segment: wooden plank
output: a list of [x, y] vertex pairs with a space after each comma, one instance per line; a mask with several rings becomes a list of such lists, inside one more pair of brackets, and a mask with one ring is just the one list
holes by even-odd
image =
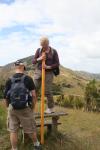
[[[52, 122], [47, 122], [49, 123], [44, 123], [44, 126], [52, 125]], [[37, 127], [41, 127], [41, 124], [39, 123], [36, 124]], [[61, 125], [60, 121], [59, 123], [58, 121], [57, 125]]]
[[[56, 113], [46, 114], [44, 112], [44, 117], [47, 118], [48, 117], [52, 117], [63, 116], [67, 116], [68, 114], [69, 113], [61, 112], [54, 112]], [[34, 113], [35, 118], [38, 119], [36, 118], [41, 118], [41, 117], [40, 113]]]

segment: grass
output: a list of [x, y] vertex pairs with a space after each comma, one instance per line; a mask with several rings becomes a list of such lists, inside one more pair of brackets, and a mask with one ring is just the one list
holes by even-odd
[[[76, 110], [68, 109], [60, 107], [56, 107], [56, 111], [61, 111], [66, 112], [66, 110], [69, 114], [69, 115], [65, 117], [61, 117], [60, 121], [62, 122], [62, 125], [59, 126], [59, 131], [56, 135], [52, 134], [48, 136], [45, 130], [45, 143], [43, 147], [43, 150], [83, 150], [100, 150], [100, 114], [98, 113], [90, 113], [84, 112], [81, 110]], [[6, 112], [5, 108], [2, 103], [0, 106], [0, 150], [10, 150], [9, 134], [6, 130], [6, 125], [5, 127], [6, 121]], [[19, 150], [31, 150], [32, 148], [31, 141], [24, 146], [22, 143], [19, 143]], [[40, 138], [40, 131], [38, 131], [38, 135]]]

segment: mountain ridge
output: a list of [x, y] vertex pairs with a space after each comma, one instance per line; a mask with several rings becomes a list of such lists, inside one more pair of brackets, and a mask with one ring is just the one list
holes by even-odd
[[[92, 73], [85, 71], [80, 71], [67, 68], [61, 65], [61, 66], [69, 71], [73, 71], [75, 74], [76, 72], [76, 76], [77, 75], [88, 80], [97, 79], [95, 80], [100, 80], [100, 73]], [[20, 59], [21, 60], [26, 61], [27, 59], [27, 65], [31, 65], [32, 67], [32, 60], [34, 56], [35, 55], [33, 55]], [[3, 66], [0, 66], [0, 70], [5, 69], [9, 70], [9, 69], [13, 67], [14, 62], [10, 62], [12, 63], [9, 63]]]
[[[66, 94], [64, 95], [70, 94], [83, 95], [84, 93], [85, 88], [87, 83], [88, 83], [90, 79], [91, 80], [93, 76], [91, 77], [88, 75], [89, 76], [83, 75], [83, 73], [77, 71], [73, 71], [73, 70], [62, 66], [61, 64], [60, 67], [60, 75], [58, 77], [54, 77], [54, 85], [55, 83], [58, 90], [60, 88], [62, 90], [62, 94]], [[0, 76], [1, 82], [4, 81], [13, 74], [14, 74], [14, 62], [13, 62], [11, 63], [10, 63], [2, 67], [1, 66], [0, 72]], [[22, 60], [26, 62], [27, 62], [27, 68], [26, 73], [32, 77], [33, 78], [34, 71], [34, 67], [32, 63], [32, 58], [33, 60], [34, 55], [30, 56], [20, 59]]]

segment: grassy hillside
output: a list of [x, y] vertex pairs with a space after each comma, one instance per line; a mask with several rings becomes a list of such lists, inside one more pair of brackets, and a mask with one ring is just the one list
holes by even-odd
[[83, 77], [81, 77], [77, 75], [76, 74], [75, 72], [69, 69], [65, 68], [61, 66], [60, 71], [61, 69], [61, 72], [60, 77], [59, 75], [56, 79], [55, 77], [55, 82], [56, 84], [60, 84], [62, 88], [62, 90], [65, 95], [69, 94], [84, 95], [84, 89], [88, 81], [88, 80]]
[[100, 80], [100, 74], [98, 72], [98, 74], [86, 72], [84, 71], [75, 71], [77, 75], [85, 78], [89, 80], [96, 79], [96, 80]]
[[[64, 117], [63, 116], [60, 120], [62, 123], [63, 124], [59, 126], [59, 133], [58, 133], [55, 135], [51, 134], [53, 135], [48, 136], [45, 130], [45, 143], [43, 147], [43, 150], [56, 150], [54, 149], [61, 150], [99, 150], [100, 148], [100, 117], [99, 113], [90, 113], [84, 112], [81, 110], [77, 110], [65, 109], [60, 107], [56, 107], [56, 111], [61, 111], [68, 112], [69, 114], [68, 116]], [[6, 130], [6, 110], [3, 105], [4, 104], [0, 104], [0, 150], [10, 150], [9, 134]], [[32, 150], [32, 147], [31, 142], [29, 142], [24, 146], [20, 141], [19, 143], [19, 150]], [[38, 134], [40, 138], [40, 130], [38, 130]]]
[[[88, 81], [88, 79], [87, 79], [82, 76], [82, 77], [75, 72], [62, 66], [60, 66], [60, 70], [61, 70], [60, 76], [56, 77], [55, 78], [54, 82], [58, 87], [59, 89], [59, 86], [62, 90], [62, 93], [65, 94], [70, 94], [83, 95], [84, 93], [84, 88], [86, 84]], [[0, 77], [1, 81], [0, 83], [7, 79], [10, 76], [14, 73], [14, 67], [13, 63], [11, 63], [3, 67], [1, 72], [0, 73]], [[32, 64], [32, 62], [33, 56], [30, 56], [26, 58], [21, 59], [27, 62], [27, 74], [28, 74], [33, 77], [34, 67]]]
[[[90, 80], [94, 78], [100, 79], [99, 78], [99, 74], [95, 75], [97, 74], [92, 74], [85, 72], [74, 71], [70, 69], [66, 68], [62, 66], [60, 66], [60, 74], [59, 76], [54, 78], [54, 84], [53, 88], [54, 94], [56, 93], [57, 95], [57, 90], [59, 95], [59, 91], [60, 89], [60, 94], [69, 95], [78, 95], [83, 96], [84, 94], [84, 90], [86, 86], [86, 85], [89, 81]], [[11, 76], [14, 72], [14, 66], [13, 64], [15, 63], [11, 63], [4, 66], [0, 69], [0, 84], [3, 84], [7, 78]], [[32, 65], [32, 60], [34, 56], [30, 56], [26, 58], [23, 58], [22, 60], [27, 62], [27, 69], [26, 73], [32, 77], [33, 77], [34, 71], [34, 67], [36, 67]], [[99, 85], [99, 81], [98, 79], [98, 83]]]

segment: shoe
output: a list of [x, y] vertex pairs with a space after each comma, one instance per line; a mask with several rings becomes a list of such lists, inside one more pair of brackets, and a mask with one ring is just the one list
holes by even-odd
[[48, 109], [44, 112], [47, 114], [49, 114], [54, 113], [54, 112], [53, 108], [46, 108]]
[[32, 150], [42, 150], [41, 145], [37, 146], [34, 146], [34, 149]]

